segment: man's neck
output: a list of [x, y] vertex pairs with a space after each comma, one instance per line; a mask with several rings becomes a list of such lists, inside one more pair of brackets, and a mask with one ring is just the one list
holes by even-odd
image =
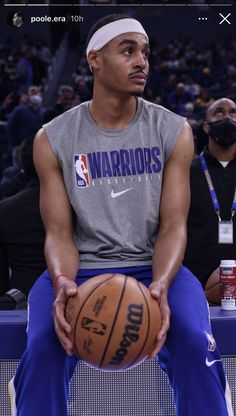
[[210, 154], [214, 157], [219, 161], [230, 161], [236, 158], [236, 143], [227, 148], [224, 148], [220, 146], [210, 138], [209, 137], [208, 149]]
[[137, 107], [137, 102], [136, 98], [132, 96], [124, 97], [105, 96], [101, 96], [97, 99], [97, 94], [94, 94], [92, 101], [90, 102], [89, 109], [91, 115], [95, 122], [101, 127], [107, 129], [112, 129], [116, 130], [126, 127], [133, 119], [136, 113]]

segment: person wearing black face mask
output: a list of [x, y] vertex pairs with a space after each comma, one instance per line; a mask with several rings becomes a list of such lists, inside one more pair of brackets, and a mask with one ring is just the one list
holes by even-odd
[[236, 120], [226, 117], [224, 119], [208, 123], [210, 127], [209, 134], [211, 138], [212, 139], [221, 147], [226, 149], [230, 147], [236, 142]]
[[236, 259], [236, 103], [227, 98], [221, 98], [213, 103], [208, 109], [206, 115], [206, 119], [203, 125], [203, 129], [208, 136], [208, 144], [203, 151], [192, 163], [190, 184], [191, 188], [191, 201], [188, 219], [188, 240], [185, 255], [184, 264], [199, 278], [204, 288], [209, 277], [214, 270], [218, 268], [222, 259]]

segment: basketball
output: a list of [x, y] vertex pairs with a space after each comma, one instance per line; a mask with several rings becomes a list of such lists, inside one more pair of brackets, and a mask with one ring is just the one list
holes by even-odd
[[119, 371], [128, 369], [135, 366], [145, 360], [153, 350], [156, 343], [156, 337], [161, 325], [161, 319], [159, 307], [157, 301], [152, 297], [148, 288], [134, 278], [120, 274], [102, 274], [89, 279], [78, 288], [77, 294], [68, 301], [65, 314], [67, 321], [71, 324], [72, 328], [71, 340], [73, 344], [75, 353], [81, 360], [93, 367], [106, 371]]
[[220, 287], [220, 270], [218, 267], [210, 276], [208, 280], [207, 281], [205, 288], [205, 294], [208, 301], [211, 306], [216, 306], [221, 304]]

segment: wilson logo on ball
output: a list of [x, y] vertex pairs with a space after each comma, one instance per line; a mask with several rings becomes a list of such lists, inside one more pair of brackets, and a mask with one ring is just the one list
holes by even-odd
[[140, 331], [140, 325], [142, 324], [143, 316], [143, 304], [129, 304], [128, 307], [128, 311], [127, 318], [128, 324], [126, 324], [122, 336], [119, 346], [111, 360], [110, 363], [111, 364], [119, 365], [127, 354], [128, 352], [128, 348], [135, 342], [139, 341], [139, 336], [138, 332]]

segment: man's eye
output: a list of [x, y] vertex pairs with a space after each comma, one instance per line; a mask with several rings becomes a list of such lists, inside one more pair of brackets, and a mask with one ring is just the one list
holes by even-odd
[[128, 48], [123, 52], [127, 55], [131, 55], [133, 51], [133, 49], [132, 48]]
[[150, 52], [148, 51], [144, 51], [143, 54], [145, 57], [146, 58], [148, 59], [150, 54]]

